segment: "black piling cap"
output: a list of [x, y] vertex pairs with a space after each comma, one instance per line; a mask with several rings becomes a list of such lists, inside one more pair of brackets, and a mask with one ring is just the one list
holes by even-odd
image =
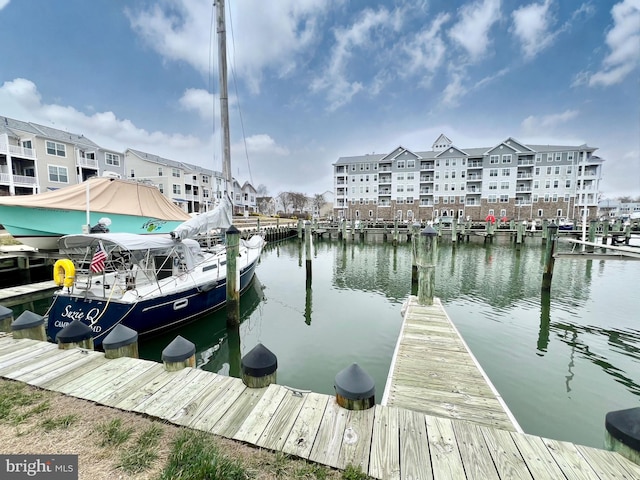
[[430, 225], [427, 225], [420, 233], [420, 235], [427, 236], [435, 236], [437, 235], [437, 231]]
[[344, 369], [337, 374], [335, 378], [335, 389], [338, 395], [351, 400], [356, 400], [367, 399], [375, 395], [375, 383], [372, 377], [354, 362], [352, 365]]
[[12, 322], [11, 327], [12, 331], [32, 328], [44, 324], [44, 317], [32, 312], [27, 310], [22, 313], [19, 317]]
[[162, 360], [166, 362], [181, 362], [186, 360], [195, 354], [195, 344], [178, 335], [162, 352]]
[[228, 234], [238, 234], [241, 232], [233, 225], [231, 225], [226, 231], [225, 233]]
[[10, 309], [4, 306], [0, 305], [0, 320], [3, 320], [13, 315], [13, 311]]
[[103, 339], [102, 345], [105, 350], [109, 349], [112, 350], [130, 345], [136, 342], [138, 338], [138, 334], [136, 331], [121, 324], [119, 324]]
[[640, 453], [640, 407], [636, 407], [628, 409], [610, 412], [606, 414], [605, 426], [610, 435], [630, 448]]
[[67, 325], [56, 334], [56, 341], [60, 343], [77, 343], [94, 337], [91, 327], [76, 319]]
[[273, 373], [277, 370], [277, 357], [268, 349], [263, 344], [259, 343], [241, 359], [241, 366], [243, 374], [256, 378], [264, 377]]

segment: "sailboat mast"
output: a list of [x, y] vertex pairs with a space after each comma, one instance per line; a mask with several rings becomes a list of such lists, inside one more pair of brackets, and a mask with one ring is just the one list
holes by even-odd
[[225, 11], [224, 0], [216, 0], [216, 14], [218, 49], [219, 71], [219, 90], [222, 137], [223, 175], [226, 185], [226, 193], [230, 196], [232, 183], [230, 153], [230, 140], [229, 121], [228, 98], [227, 73], [226, 44]]

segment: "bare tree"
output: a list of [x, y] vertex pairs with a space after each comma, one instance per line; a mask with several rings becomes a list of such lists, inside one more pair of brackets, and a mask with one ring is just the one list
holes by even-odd
[[282, 205], [285, 213], [288, 213], [290, 207], [293, 207], [293, 200], [291, 192], [280, 192], [277, 197]]
[[327, 202], [322, 194], [315, 194], [312, 201], [312, 205], [315, 213], [320, 214], [321, 209], [325, 206]]
[[308, 200], [305, 194], [296, 192], [290, 192], [290, 197], [291, 195], [294, 211], [303, 211], [307, 204]]
[[267, 187], [263, 184], [260, 184], [256, 189], [256, 196], [261, 197], [267, 197], [268, 195], [268, 191]]

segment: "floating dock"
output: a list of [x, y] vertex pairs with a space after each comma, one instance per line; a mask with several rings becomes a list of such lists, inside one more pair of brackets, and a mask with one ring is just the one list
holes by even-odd
[[434, 298], [434, 305], [420, 305], [416, 296], [410, 296], [406, 304], [403, 324], [394, 353], [382, 401], [383, 405], [400, 407], [440, 417], [462, 420], [485, 426], [511, 431], [522, 432], [516, 420], [451, 321], [438, 298]]

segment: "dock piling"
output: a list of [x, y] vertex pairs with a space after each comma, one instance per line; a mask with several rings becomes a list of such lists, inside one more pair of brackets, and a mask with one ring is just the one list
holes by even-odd
[[432, 305], [434, 296], [435, 274], [435, 267], [437, 251], [437, 233], [432, 226], [428, 225], [421, 232], [419, 236], [418, 255], [419, 255], [418, 268], [418, 301], [420, 305]]
[[547, 236], [548, 234], [545, 253], [545, 263], [542, 284], [542, 291], [548, 291], [551, 289], [551, 285], [555, 260], [554, 257], [554, 252], [557, 236], [558, 226], [554, 223], [552, 223], [547, 226]]
[[138, 347], [138, 334], [136, 331], [121, 324], [118, 324], [105, 338], [102, 344], [105, 354], [105, 358], [112, 359], [124, 357], [139, 358]]
[[11, 332], [11, 324], [13, 321], [13, 311], [5, 306], [0, 305], [0, 332]]
[[630, 409], [615, 411], [607, 413], [605, 420], [606, 433], [605, 444], [606, 448], [617, 452], [621, 455], [640, 466], [640, 407], [630, 408]]
[[240, 232], [235, 226], [231, 225], [226, 231], [226, 243], [227, 247], [226, 254], [227, 264], [226, 268], [227, 273], [226, 278], [226, 303], [227, 325], [239, 325], [240, 321], [239, 306], [239, 282], [239, 275], [237, 267], [237, 259], [239, 252], [239, 246]]
[[244, 356], [241, 361], [242, 376], [242, 380], [245, 385], [250, 388], [261, 388], [266, 387], [276, 382], [277, 366], [278, 368], [277, 357], [272, 352], [261, 343], [258, 343], [255, 347]]
[[44, 324], [45, 322], [44, 317], [27, 310], [22, 313], [17, 319], [15, 319], [11, 325], [11, 330], [15, 339], [20, 339], [24, 338], [43, 341], [47, 341], [47, 338]]
[[336, 402], [342, 407], [349, 410], [365, 410], [375, 406], [375, 383], [372, 377], [355, 362], [352, 365], [344, 369], [337, 374], [335, 378], [334, 386], [336, 393]]
[[87, 324], [75, 319], [58, 332], [55, 339], [58, 345], [58, 348], [64, 350], [71, 349], [76, 347], [90, 350], [94, 350], [93, 331]]
[[170, 372], [177, 371], [187, 367], [195, 367], [195, 344], [178, 335], [162, 352], [162, 360], [166, 371]]

